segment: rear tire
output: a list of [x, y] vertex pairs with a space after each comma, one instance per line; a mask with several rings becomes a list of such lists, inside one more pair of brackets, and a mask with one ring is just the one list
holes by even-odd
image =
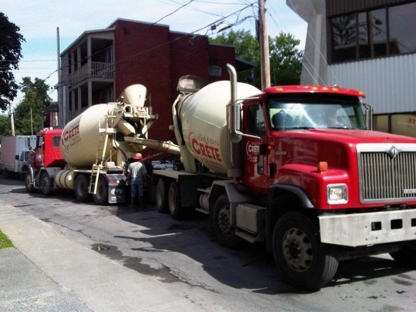
[[75, 195], [77, 199], [78, 200], [82, 202], [88, 201], [87, 200], [90, 194], [89, 193], [89, 185], [88, 176], [84, 174], [78, 174], [78, 175], [75, 180], [74, 187]]
[[93, 194], [93, 198], [95, 203], [99, 205], [104, 205], [108, 204], [108, 185], [106, 179], [102, 176], [100, 176], [98, 181], [97, 190], [96, 194]]
[[156, 187], [156, 201], [157, 211], [161, 213], [167, 213], [169, 209], [168, 204], [168, 199], [167, 184], [164, 180], [163, 178], [159, 178]]
[[41, 176], [40, 185], [42, 192], [45, 196], [47, 196], [51, 193], [52, 189], [52, 185], [51, 180], [48, 173], [46, 172], [47, 171], [43, 172]]
[[168, 196], [168, 201], [169, 211], [172, 218], [176, 220], [180, 220], [184, 215], [184, 210], [181, 206], [181, 203], [179, 191], [177, 183], [175, 181], [171, 182], [171, 183], [169, 187]]
[[273, 235], [273, 253], [276, 264], [280, 269], [285, 281], [296, 288], [309, 290], [318, 289], [330, 282], [336, 273], [338, 266], [338, 261], [337, 250], [335, 246], [320, 243], [319, 230], [309, 218], [298, 212], [290, 212], [283, 215], [276, 224]]
[[242, 240], [241, 238], [235, 235], [235, 228], [231, 225], [230, 214], [230, 204], [228, 198], [226, 194], [221, 194], [218, 198], [215, 203], [214, 207], [213, 216], [213, 227], [218, 241], [224, 246], [230, 248], [235, 249], [241, 246]]

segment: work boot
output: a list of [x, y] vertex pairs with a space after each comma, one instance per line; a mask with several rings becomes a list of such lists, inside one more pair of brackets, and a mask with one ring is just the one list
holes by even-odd
[[136, 199], [135, 198], [131, 198], [131, 201], [129, 207], [130, 209], [134, 209], [136, 204]]

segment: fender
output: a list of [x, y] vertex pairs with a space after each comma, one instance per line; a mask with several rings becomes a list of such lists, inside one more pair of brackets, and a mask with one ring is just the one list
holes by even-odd
[[302, 208], [311, 209], [315, 208], [304, 189], [300, 188], [299, 186], [288, 184], [282, 184], [278, 183], [273, 185], [268, 188], [267, 198], [266, 213], [266, 247], [269, 253], [272, 249], [272, 241], [274, 226], [278, 219], [280, 214], [286, 207], [279, 205], [279, 199], [286, 195], [291, 195], [297, 198], [302, 207]]
[[[30, 165], [29, 164], [27, 171], [26, 175], [27, 174], [30, 174], [33, 187], [34, 185], [35, 187], [35, 176], [36, 172], [35, 174], [33, 167]], [[26, 180], [26, 178], [24, 179]], [[26, 183], [26, 181], [24, 182]]]

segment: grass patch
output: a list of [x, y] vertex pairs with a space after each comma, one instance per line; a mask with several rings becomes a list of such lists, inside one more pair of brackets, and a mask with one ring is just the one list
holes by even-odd
[[13, 243], [11, 241], [4, 233], [0, 231], [0, 249], [11, 247], [13, 247]]

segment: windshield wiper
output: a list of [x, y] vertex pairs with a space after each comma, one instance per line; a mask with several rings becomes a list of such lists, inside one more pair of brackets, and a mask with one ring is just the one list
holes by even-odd
[[303, 129], [307, 130], [312, 129], [316, 129], [315, 127], [307, 126], [297, 126], [295, 127], [286, 127], [283, 129], [288, 130], [292, 130]]
[[329, 129], [350, 129], [348, 130], [352, 129], [354, 129], [346, 126], [333, 126], [331, 127], [326, 127]]

